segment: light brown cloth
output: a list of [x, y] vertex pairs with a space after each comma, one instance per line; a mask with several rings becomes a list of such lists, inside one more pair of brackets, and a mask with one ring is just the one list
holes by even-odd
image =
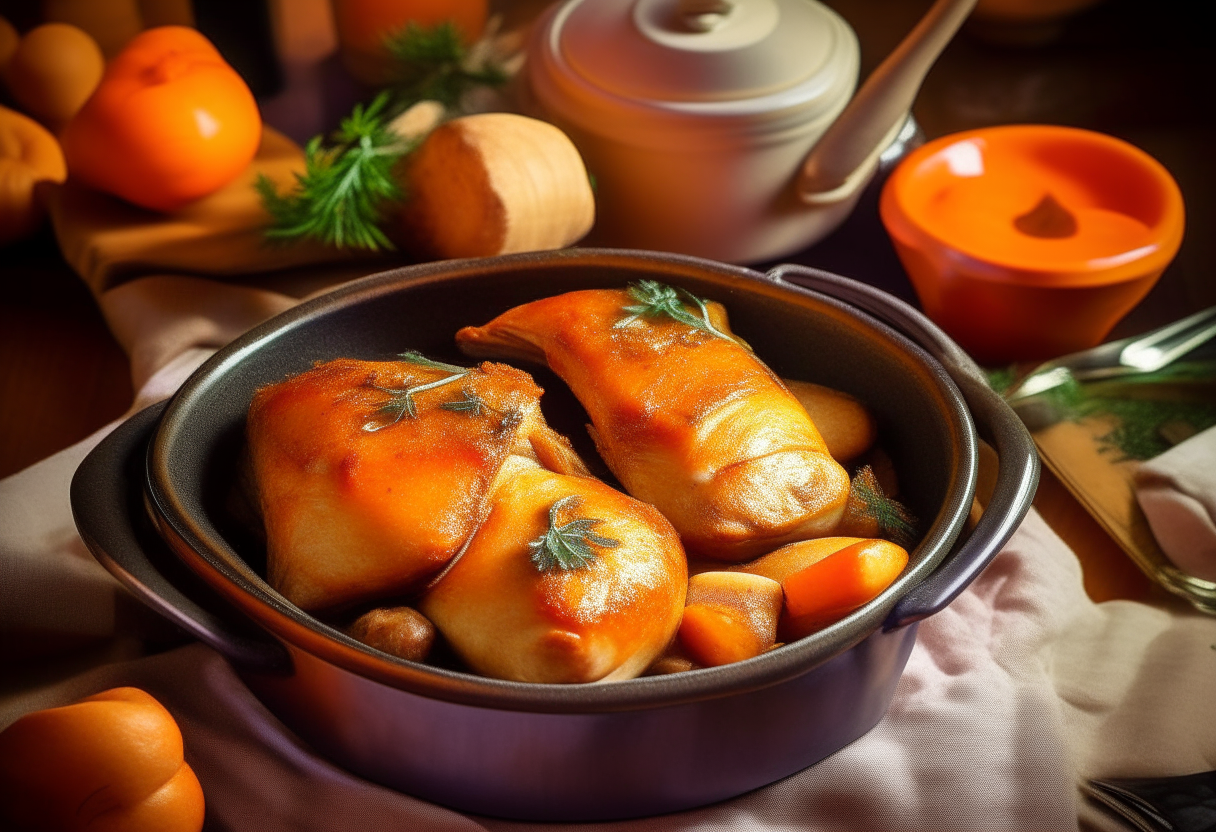
[[1137, 500], [1161, 549], [1180, 571], [1207, 581], [1216, 582], [1216, 427], [1212, 427], [1188, 439], [1140, 466], [1134, 477]]
[[[1078, 778], [1185, 774], [1216, 767], [1216, 721], [1211, 718], [1211, 696], [1216, 687], [1216, 621], [1168, 600], [1160, 607], [1128, 602], [1093, 603], [1084, 595], [1077, 559], [1034, 512], [985, 573], [948, 609], [925, 621], [887, 717], [868, 735], [807, 771], [737, 799], [691, 812], [586, 828], [635, 832], [654, 830], [1027, 830], [1118, 829], [1120, 824], [1078, 797]], [[6, 677], [0, 700], [0, 727], [24, 713], [117, 685], [139, 685], [163, 700], [183, 725], [189, 757], [207, 796], [208, 830], [320, 832], [373, 829], [514, 830], [533, 826], [464, 816], [361, 780], [316, 757], [258, 703], [223, 659], [200, 644], [123, 662], [149, 634], [148, 622], [131, 613], [131, 597], [90, 557], [74, 529], [67, 500], [68, 484], [77, 464], [106, 430], [0, 483], [0, 644], [46, 655], [36, 669]], [[141, 405], [169, 394], [218, 344], [294, 302], [286, 295], [196, 277], [135, 280], [105, 295], [104, 312], [139, 361]], [[167, 280], [176, 280], [191, 296], [183, 311]]]
[[282, 192], [295, 187], [295, 176], [304, 170], [303, 154], [299, 146], [273, 128], [265, 127], [260, 148], [248, 169], [224, 188], [171, 214], [150, 211], [71, 181], [48, 190], [48, 210], [64, 258], [96, 295], [132, 278], [153, 274], [235, 276], [245, 283], [258, 274], [320, 264], [350, 261], [355, 254], [308, 243], [287, 246], [271, 244], [264, 239], [263, 230], [270, 221], [253, 186], [259, 175], [268, 176]]

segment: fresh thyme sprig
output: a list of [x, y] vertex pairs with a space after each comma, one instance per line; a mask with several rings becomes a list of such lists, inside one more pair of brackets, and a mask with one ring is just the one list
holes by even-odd
[[[651, 318], [665, 316], [719, 338], [736, 343], [736, 339], [715, 327], [711, 320], [706, 302], [689, 291], [650, 280], [643, 280], [628, 286], [627, 295], [638, 303], [624, 307], [624, 311], [632, 314], [614, 324], [614, 328], [623, 328], [644, 317]], [[686, 303], [695, 306], [701, 313], [699, 318], [684, 307]]]
[[457, 108], [466, 92], [478, 86], [498, 87], [508, 80], [507, 73], [500, 67], [483, 59], [464, 48], [459, 31], [448, 20], [433, 27], [422, 27], [413, 22], [387, 39], [386, 46], [394, 60], [392, 89], [395, 111], [401, 112], [421, 100], [437, 100], [449, 109]]
[[544, 572], [557, 568], [567, 571], [582, 568], [594, 561], [597, 552], [591, 547], [614, 548], [620, 545], [620, 541], [595, 534], [592, 529], [604, 521], [593, 518], [576, 518], [562, 525], [558, 525], [559, 514], [565, 510], [574, 511], [581, 502], [581, 497], [573, 494], [555, 501], [549, 509], [549, 529], [527, 545], [532, 551], [531, 560], [539, 571]]
[[463, 398], [457, 401], [447, 402], [440, 405], [441, 409], [456, 412], [467, 412], [474, 416], [480, 416], [484, 412], [491, 410], [490, 406], [474, 393], [466, 388], [461, 390]]
[[387, 418], [378, 420], [374, 419], [365, 423], [361, 428], [367, 432], [375, 432], [398, 422], [406, 415], [412, 418], [418, 416], [414, 396], [419, 393], [447, 385], [464, 377], [467, 373], [450, 376], [425, 384], [402, 388], [390, 388], [371, 384], [372, 389], [390, 394], [390, 399], [378, 408], [374, 415]]
[[446, 371], [450, 373], [468, 374], [472, 370], [469, 368], [437, 361], [429, 358], [415, 350], [408, 350], [397, 355], [401, 360], [426, 368]]
[[[1169, 427], [1181, 425], [1196, 433], [1216, 425], [1216, 403], [1206, 391], [1216, 376], [1216, 362], [1204, 357], [1193, 360], [1174, 362], [1156, 371], [1082, 383], [1073, 378], [1036, 396], [1063, 419], [1079, 422], [1090, 417], [1112, 416], [1116, 423], [1111, 430], [1095, 438], [1100, 452], [1116, 454], [1114, 462], [1150, 459], [1166, 451], [1177, 441], [1167, 437]], [[1006, 394], [1018, 378], [1016, 366], [988, 371], [989, 385], [999, 393]]]
[[385, 115], [391, 96], [383, 92], [367, 106], [357, 105], [332, 136], [332, 143], [326, 147], [321, 136], [314, 137], [305, 146], [305, 173], [296, 175], [297, 187], [287, 194], [280, 194], [272, 180], [262, 173], [254, 184], [273, 223], [265, 232], [267, 239], [287, 242], [313, 238], [338, 249], [351, 248], [375, 251], [395, 248], [380, 227], [388, 206], [403, 199], [403, 191], [394, 174], [394, 166], [414, 146], [388, 129]]
[[390, 398], [376, 410], [374, 418], [365, 423], [361, 428], [367, 432], [375, 432], [397, 423], [407, 415], [411, 418], [417, 418], [417, 408], [414, 398], [418, 393], [444, 386], [466, 377], [473, 371], [469, 369], [432, 360], [415, 351], [408, 351], [398, 356], [405, 361], [429, 369], [437, 369], [450, 373], [446, 377], [427, 383], [399, 388], [391, 388], [378, 385], [370, 385], [372, 389], [389, 394]]
[[870, 465], [864, 465], [858, 471], [851, 482], [851, 498], [855, 497], [859, 504], [857, 508], [863, 514], [873, 519], [877, 525], [879, 536], [906, 548], [917, 540], [917, 520], [899, 501], [885, 495]]
[[396, 175], [398, 162], [418, 145], [421, 139], [405, 139], [392, 130], [392, 119], [420, 100], [437, 100], [450, 110], [455, 109], [466, 92], [477, 86], [498, 86], [507, 80], [507, 73], [480, 55], [465, 49], [454, 25], [447, 21], [429, 29], [412, 24], [389, 39], [388, 48], [395, 61], [393, 85], [379, 94], [367, 105], [358, 104], [328, 139], [315, 135], [305, 146], [305, 172], [296, 176], [296, 188], [282, 195], [272, 180], [261, 174], [254, 184], [272, 221], [264, 234], [270, 241], [291, 242], [312, 239], [337, 249], [360, 249], [372, 252], [396, 248], [381, 228], [392, 207], [407, 196]]

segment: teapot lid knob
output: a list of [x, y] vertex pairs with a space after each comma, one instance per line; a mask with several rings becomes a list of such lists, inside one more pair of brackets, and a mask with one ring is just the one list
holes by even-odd
[[688, 30], [694, 32], [709, 32], [723, 24], [727, 18], [735, 8], [735, 4], [729, 0], [680, 0], [677, 13], [680, 23]]

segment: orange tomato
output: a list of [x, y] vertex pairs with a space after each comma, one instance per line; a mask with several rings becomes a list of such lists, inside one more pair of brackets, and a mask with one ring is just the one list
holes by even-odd
[[41, 181], [63, 182], [67, 174], [64, 158], [59, 145], [53, 135], [35, 121], [17, 112], [0, 106], [0, 244], [5, 244], [34, 232], [42, 221], [45, 212], [35, 190]]
[[261, 140], [261, 117], [248, 86], [204, 36], [188, 27], [166, 26], [147, 30], [134, 38], [108, 66], [99, 86], [61, 135], [69, 173], [86, 184], [156, 211], [173, 211], [228, 184], [247, 168]]
[[70, 705], [29, 713], [0, 733], [0, 822], [0, 826], [36, 832], [84, 832], [200, 832], [205, 814], [203, 793], [195, 774], [184, 760], [182, 735], [172, 715], [154, 698], [138, 688], [110, 689]]

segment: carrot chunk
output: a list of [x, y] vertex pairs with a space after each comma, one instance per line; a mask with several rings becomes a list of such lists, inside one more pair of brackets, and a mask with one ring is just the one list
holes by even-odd
[[785, 601], [785, 608], [781, 629], [785, 639], [799, 638], [839, 619], [873, 599], [894, 582], [908, 563], [908, 554], [903, 548], [888, 541], [875, 539], [857, 542], [838, 550], [808, 566], [785, 577], [782, 583]]
[[773, 647], [782, 603], [782, 589], [776, 581], [756, 575], [728, 572], [707, 572], [693, 577], [689, 582], [688, 600], [679, 631], [680, 643], [693, 661], [702, 666], [716, 666], [754, 657]]

